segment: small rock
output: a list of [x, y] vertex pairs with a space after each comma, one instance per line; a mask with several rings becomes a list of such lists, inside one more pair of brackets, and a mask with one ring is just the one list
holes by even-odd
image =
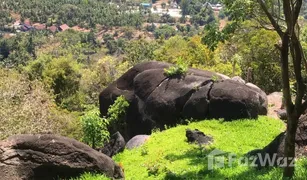
[[131, 149], [136, 148], [142, 145], [148, 140], [150, 136], [148, 135], [139, 135], [135, 136], [127, 142], [126, 147], [126, 148], [130, 150]]
[[101, 152], [106, 155], [110, 157], [111, 157], [123, 151], [125, 147], [126, 142], [125, 141], [121, 134], [118, 132], [116, 132], [116, 133], [112, 135], [109, 142], [105, 144], [103, 148], [98, 149], [99, 152]]
[[285, 109], [280, 109], [276, 111], [276, 112], [278, 116], [281, 120], [287, 120], [287, 113]]
[[231, 78], [231, 79], [240, 83], [245, 84], [245, 82], [242, 78], [238, 76], [235, 76]]
[[193, 130], [187, 129], [186, 131], [186, 135], [188, 142], [192, 142], [191, 143], [195, 142], [199, 144], [210, 144], [208, 143], [212, 142], [213, 138], [206, 135], [202, 132], [197, 129]]

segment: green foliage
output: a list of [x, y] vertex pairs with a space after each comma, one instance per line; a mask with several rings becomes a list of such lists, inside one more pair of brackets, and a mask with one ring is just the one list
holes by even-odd
[[193, 24], [197, 24], [198, 25], [203, 26], [207, 24], [213, 23], [215, 20], [214, 14], [213, 10], [212, 10], [209, 8], [202, 8], [198, 13], [193, 15], [191, 19], [191, 21]]
[[9, 39], [0, 39], [0, 63], [9, 68], [19, 68], [22, 66], [24, 66], [31, 60], [36, 56], [35, 46], [40, 43], [37, 40], [41, 38], [44, 39], [44, 36], [40, 34], [36, 33], [31, 33], [29, 34], [19, 34], [16, 36]]
[[175, 35], [176, 34], [176, 30], [172, 27], [168, 25], [164, 25], [162, 26], [161, 26], [154, 31], [154, 35], [156, 39], [162, 38], [169, 39], [170, 37]]
[[127, 42], [125, 49], [124, 47], [125, 55], [125, 59], [129, 62], [134, 65], [142, 62], [149, 61], [154, 59], [154, 51], [159, 47], [157, 43], [153, 42], [149, 42], [143, 39], [138, 40]]
[[121, 122], [122, 118], [126, 113], [127, 108], [129, 107], [129, 103], [123, 95], [117, 97], [114, 103], [109, 108], [107, 113], [110, 124], [120, 124], [124, 122]]
[[103, 145], [104, 142], [109, 139], [109, 133], [107, 127], [109, 123], [109, 121], [107, 119], [103, 118], [100, 117], [100, 113], [98, 109], [94, 109], [87, 112], [81, 117], [83, 133], [84, 134], [83, 139], [84, 142], [92, 146], [92, 148], [94, 148]]
[[125, 98], [124, 96], [119, 96], [115, 101], [109, 108], [107, 113], [107, 117], [106, 117], [109, 123], [109, 131], [112, 133], [114, 133], [118, 131], [122, 133], [124, 137], [125, 136], [128, 134], [124, 134], [129, 130], [127, 130], [126, 117], [126, 112], [129, 107], [129, 103]]
[[177, 75], [181, 76], [186, 74], [188, 70], [188, 65], [183, 62], [182, 58], [181, 57], [180, 59], [176, 65], [170, 66], [170, 67], [166, 69], [165, 67], [164, 72], [167, 77], [177, 76]]
[[102, 175], [89, 173], [86, 173], [82, 174], [79, 178], [75, 178], [69, 180], [110, 180], [110, 178], [106, 177], [108, 176]]
[[80, 84], [79, 91], [83, 93], [85, 96], [85, 104], [91, 104], [98, 105], [98, 101], [99, 93], [106, 87], [111, 83], [121, 76], [123, 74], [130, 68], [130, 64], [126, 61], [121, 61], [111, 56], [105, 56], [96, 62], [92, 64], [86, 68], [83, 68], [81, 71], [82, 76], [80, 80]]
[[[49, 25], [55, 24], [60, 25], [65, 23], [72, 27], [76, 25], [81, 25], [88, 28], [95, 28], [95, 25], [98, 24], [106, 26], [138, 26], [142, 23], [144, 18], [141, 13], [133, 12], [130, 6], [123, 2], [117, 8], [117, 4], [112, 4], [107, 1], [95, 0], [77, 0], [79, 1], [73, 0], [66, 1], [60, 0], [53, 0], [45, 1], [41, 0], [37, 1], [33, 4], [33, 1], [29, 0], [25, 0], [5, 1], [1, 0], [0, 3], [1, 15], [7, 15], [3, 20], [6, 22], [11, 22], [12, 20], [8, 13], [14, 8], [14, 13], [20, 14], [22, 19], [30, 19], [35, 22], [46, 23]], [[1, 28], [1, 22], [0, 25]]]
[[220, 26], [216, 23], [212, 23], [206, 26], [205, 29], [205, 33], [202, 39], [202, 42], [207, 45], [210, 50], [214, 51], [217, 47], [220, 42], [224, 42], [228, 40], [228, 39], [232, 37], [232, 35], [239, 25], [237, 22], [231, 22], [233, 23], [228, 23], [220, 32], [219, 27]]
[[223, 58], [225, 52], [221, 52], [219, 48], [214, 52], [210, 51], [206, 45], [202, 44], [200, 36], [194, 36], [190, 38], [186, 39], [180, 36], [174, 36], [165, 42], [160, 48], [155, 51], [155, 59], [176, 64], [180, 58], [184, 60], [184, 64], [185, 64], [194, 68], [203, 69], [221, 73], [230, 76], [241, 75], [240, 62], [241, 57], [227, 59]]
[[[67, 104], [72, 103], [68, 98], [78, 92], [79, 88], [79, 84], [81, 76], [80, 71], [80, 65], [74, 60], [73, 60], [72, 56], [67, 56], [69, 57], [63, 57], [54, 59], [50, 62], [46, 64], [44, 69], [42, 73], [43, 80], [49, 88], [50, 87], [53, 91], [57, 104], [61, 105], [61, 106], [70, 110], [75, 110], [74, 108], [70, 108]], [[70, 99], [74, 101], [74, 98]]]
[[[252, 27], [256, 25], [255, 22], [250, 21], [246, 21], [236, 33], [235, 31], [235, 36], [230, 39], [226, 44], [225, 49], [229, 49], [228, 51], [224, 51], [223, 54], [227, 54], [233, 57], [228, 57], [231, 59], [235, 56], [240, 56], [241, 60], [237, 62], [241, 67], [242, 73], [242, 77], [257, 85], [267, 93], [278, 91], [282, 89], [281, 73], [280, 62], [280, 52], [276, 49], [275, 44], [279, 41], [279, 37], [277, 33], [273, 31], [269, 31], [264, 29], [256, 29]], [[236, 43], [236, 51], [231, 50], [232, 45]], [[248, 69], [252, 70], [251, 71], [251, 76], [252, 77], [248, 78]]]

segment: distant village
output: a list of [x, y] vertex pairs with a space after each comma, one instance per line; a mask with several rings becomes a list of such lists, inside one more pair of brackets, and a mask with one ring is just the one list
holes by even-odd
[[[7, 32], [5, 33], [9, 35], [7, 36], [15, 36], [16, 34], [17, 33], [33, 31], [48, 31], [52, 33], [62, 32], [67, 30], [70, 29], [81, 32], [90, 32], [90, 30], [76, 26], [70, 27], [66, 24], [64, 24], [57, 26], [56, 25], [48, 26], [45, 24], [37, 23], [33, 23], [28, 19], [21, 22], [20, 20], [16, 20], [12, 25], [5, 25], [4, 28], [6, 29], [10, 29], [11, 32], [14, 32], [12, 33], [7, 33]], [[1, 35], [1, 31], [0, 33]]]
[[[80, 26], [76, 26], [70, 27], [66, 24], [58, 25], [47, 26], [46, 24], [37, 23], [33, 23], [28, 19], [27, 19], [23, 21], [17, 20], [12, 24], [10, 25], [5, 25], [3, 28], [7, 30], [2, 32], [4, 34], [5, 34], [10, 37], [16, 35], [16, 33], [34, 31], [42, 31], [46, 30], [52, 33], [62, 32], [67, 30], [70, 29], [81, 32], [90, 32], [90, 30], [89, 29], [81, 28]], [[139, 3], [140, 7], [142, 7], [146, 9], [151, 9], [152, 12], [161, 15], [166, 13], [173, 17], [181, 17], [180, 8], [180, 6], [175, 2], [177, 1], [172, 1], [169, 5], [169, 9], [163, 9], [160, 7], [155, 7], [155, 4], [149, 3]], [[212, 4], [207, 2], [202, 5], [205, 6], [209, 6], [214, 11], [219, 11], [223, 9], [223, 6], [220, 4]], [[1, 36], [1, 31], [0, 30], [0, 34]]]

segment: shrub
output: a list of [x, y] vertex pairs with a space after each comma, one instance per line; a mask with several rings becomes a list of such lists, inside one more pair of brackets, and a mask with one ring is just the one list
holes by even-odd
[[108, 120], [106, 118], [102, 118], [100, 117], [100, 113], [98, 109], [94, 109], [92, 110], [91, 110], [86, 113], [81, 117], [83, 133], [84, 133], [83, 141], [88, 144], [92, 146], [92, 148], [94, 148], [103, 144], [104, 141], [109, 139], [109, 133], [107, 129], [108, 124]]
[[157, 39], [162, 37], [166, 39], [168, 39], [172, 36], [176, 35], [176, 30], [172, 27], [168, 25], [164, 25], [162, 26], [161, 26], [157, 29], [155, 29], [154, 34], [155, 38]]
[[165, 75], [168, 77], [170, 77], [178, 75], [182, 75], [186, 74], [186, 73], [188, 70], [188, 66], [181, 61], [183, 60], [178, 60], [178, 63], [177, 64], [166, 69], [164, 69]]
[[119, 121], [122, 119], [122, 118], [126, 113], [127, 108], [129, 107], [129, 103], [123, 95], [122, 95], [118, 97], [117, 98], [114, 103], [114, 104], [109, 107], [107, 115], [108, 115], [108, 119], [110, 123], [111, 124], [124, 123]]
[[43, 81], [47, 86], [48, 87], [52, 89], [55, 96], [55, 100], [58, 105], [62, 105], [69, 110], [79, 110], [80, 108], [79, 106], [77, 109], [72, 107], [63, 105], [62, 103], [66, 101], [66, 105], [69, 104], [69, 99], [71, 100], [73, 96], [77, 93], [79, 89], [79, 85], [81, 76], [80, 71], [81, 65], [76, 62], [71, 55], [67, 56], [53, 59], [51, 61], [44, 65], [44, 68], [42, 72]]
[[109, 130], [111, 133], [115, 133], [117, 131], [121, 132], [121, 134], [125, 137], [127, 137], [127, 126], [125, 117], [127, 108], [129, 107], [129, 103], [125, 98], [124, 96], [120, 96], [115, 100], [114, 104], [109, 107], [107, 114], [107, 118], [109, 122]]

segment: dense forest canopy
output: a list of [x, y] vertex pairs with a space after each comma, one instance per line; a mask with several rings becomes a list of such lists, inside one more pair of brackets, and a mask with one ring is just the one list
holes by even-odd
[[[95, 0], [49, 0], [51, 1], [39, 0], [34, 1], [28, 0], [24, 0], [10, 1], [0, 0], [0, 8], [3, 13], [13, 12], [19, 14], [23, 20], [29, 18], [34, 22], [47, 23], [48, 25], [57, 24], [62, 24], [66, 23], [71, 26], [76, 25], [86, 26], [93, 27], [98, 24], [109, 26], [119, 26], [131, 24], [132, 25], [136, 25], [142, 22], [142, 18], [140, 14], [129, 11], [129, 7], [124, 4], [119, 5], [119, 7], [115, 4], [111, 4], [107, 1]], [[6, 22], [13, 20], [7, 17]]]

